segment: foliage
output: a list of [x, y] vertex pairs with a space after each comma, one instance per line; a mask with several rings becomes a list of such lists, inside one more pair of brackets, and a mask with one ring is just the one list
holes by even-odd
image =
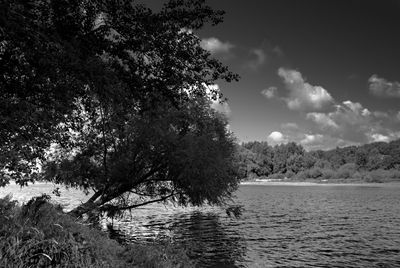
[[[223, 12], [211, 9], [203, 0], [170, 0], [158, 13], [129, 0], [113, 1], [32, 0], [23, 2], [9, 0], [1, 2], [0, 34], [3, 40], [0, 45], [0, 64], [6, 67], [0, 76], [0, 185], [7, 184], [11, 178], [21, 185], [39, 178], [94, 192], [87, 203], [72, 212], [77, 215], [96, 209], [113, 215], [120, 210], [131, 209], [144, 204], [169, 200], [182, 205], [222, 204], [236, 188], [238, 183], [237, 167], [234, 161], [234, 139], [228, 130], [226, 118], [210, 108], [211, 100], [221, 99], [221, 94], [211, 86], [218, 80], [232, 81], [238, 78], [200, 46], [200, 38], [193, 33], [208, 23], [215, 25], [222, 21]], [[37, 166], [42, 165], [43, 174]]]
[[25, 206], [20, 207], [8, 197], [0, 199], [0, 210], [6, 213], [0, 215], [0, 258], [2, 266], [7, 267], [192, 267], [192, 264], [185, 253], [177, 247], [169, 245], [128, 245], [122, 246], [115, 241], [107, 238], [105, 234], [97, 230], [76, 222], [69, 216], [65, 214], [58, 208], [48, 202], [48, 197], [44, 196], [32, 199]]
[[[305, 152], [301, 145], [297, 145], [293, 143], [283, 144], [274, 147], [270, 146], [265, 142], [249, 142], [238, 145], [238, 149], [241, 169], [248, 169], [247, 178], [242, 173], [242, 179], [267, 177], [269, 179], [280, 180], [286, 177], [295, 180], [303, 180], [346, 181], [355, 180], [373, 182], [380, 182], [399, 179], [398, 174], [400, 171], [400, 139], [389, 143], [380, 142], [368, 144], [361, 146], [353, 146], [324, 151], [315, 151]], [[260, 173], [259, 170], [268, 170], [271, 172]]]

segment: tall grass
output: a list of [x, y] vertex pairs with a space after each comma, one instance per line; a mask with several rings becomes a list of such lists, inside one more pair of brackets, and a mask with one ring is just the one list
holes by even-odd
[[93, 267], [194, 267], [185, 252], [171, 245], [122, 245], [108, 238], [106, 234], [98, 230], [77, 222], [69, 216], [63, 213], [61, 208], [50, 203], [48, 196], [44, 195], [32, 199], [26, 205], [20, 206], [8, 196], [0, 200], [0, 267], [17, 267]]

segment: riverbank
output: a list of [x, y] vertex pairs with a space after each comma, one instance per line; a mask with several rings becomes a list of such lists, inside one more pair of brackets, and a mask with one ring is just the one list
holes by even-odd
[[136, 244], [122, 245], [108, 237], [107, 234], [82, 222], [76, 221], [62, 211], [61, 207], [49, 203], [47, 197], [43, 196], [31, 200], [26, 204], [20, 207], [16, 201], [12, 201], [10, 197], [0, 198], [0, 261], [6, 267], [122, 267], [193, 267], [192, 263], [187, 256], [185, 251], [172, 244]]
[[384, 182], [376, 182], [354, 181], [297, 181], [279, 180], [281, 181], [275, 180], [253, 180], [251, 181], [242, 181], [239, 185], [260, 185], [283, 186], [373, 186], [392, 187], [390, 186], [400, 187], [400, 181]]

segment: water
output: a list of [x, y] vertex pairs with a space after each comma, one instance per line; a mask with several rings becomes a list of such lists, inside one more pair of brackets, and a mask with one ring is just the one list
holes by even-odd
[[400, 185], [348, 186], [300, 186], [242, 185], [237, 193], [236, 203], [244, 206], [244, 214], [238, 219], [228, 217], [223, 209], [207, 207], [200, 209], [190, 208], [186, 209], [157, 205], [136, 210], [131, 216], [119, 221], [114, 221], [114, 229], [110, 229], [111, 235], [128, 242], [144, 242], [165, 239], [187, 246], [189, 255], [199, 263], [199, 267], [400, 267]]

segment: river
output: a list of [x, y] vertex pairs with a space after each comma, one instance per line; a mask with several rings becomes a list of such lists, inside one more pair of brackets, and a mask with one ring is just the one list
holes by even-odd
[[[236, 204], [244, 206], [244, 212], [239, 219], [228, 217], [223, 209], [210, 207], [185, 209], [171, 206], [156, 205], [136, 210], [123, 220], [115, 221], [110, 233], [116, 238], [129, 242], [139, 242], [144, 243], [162, 239], [181, 244], [187, 248], [189, 255], [199, 263], [199, 267], [400, 267], [400, 184], [352, 185], [259, 185], [241, 185], [235, 197]], [[79, 194], [64, 191], [64, 199], [55, 200], [70, 206], [69, 198], [74, 198], [76, 204]], [[25, 189], [22, 196], [27, 198]], [[40, 190], [43, 186], [35, 185]], [[5, 190], [0, 190], [1, 197]], [[16, 197], [20, 194], [14, 190]]]

